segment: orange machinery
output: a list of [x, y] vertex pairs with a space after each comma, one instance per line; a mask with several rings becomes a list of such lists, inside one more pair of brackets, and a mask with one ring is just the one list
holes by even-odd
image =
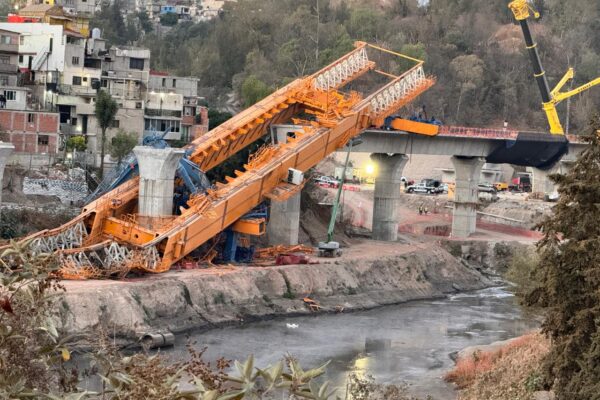
[[[381, 125], [384, 118], [406, 105], [434, 84], [434, 79], [425, 75], [422, 61], [358, 41], [354, 50], [311, 76], [295, 80], [188, 145], [193, 151], [190, 159], [204, 171], [208, 171], [263, 136], [270, 125], [291, 122], [300, 127], [286, 144], [270, 146], [253, 155], [243, 169], [205, 193], [191, 198], [181, 215], [163, 218], [150, 225], [138, 221], [137, 206], [139, 178], [132, 179], [84, 207], [80, 215], [61, 227], [36, 233], [23, 240], [33, 252], [58, 252], [63, 277], [75, 279], [123, 274], [132, 269], [157, 273], [166, 271], [176, 262], [232, 225], [241, 231], [259, 233], [264, 230], [264, 221], [239, 221], [242, 216], [267, 199], [281, 197], [281, 193], [289, 192], [286, 181], [289, 167], [305, 172], [367, 127]], [[416, 65], [399, 75], [381, 73], [387, 80], [366, 96], [353, 91], [345, 93], [339, 89], [370, 71], [381, 72], [368, 55], [377, 53], [410, 60]]]

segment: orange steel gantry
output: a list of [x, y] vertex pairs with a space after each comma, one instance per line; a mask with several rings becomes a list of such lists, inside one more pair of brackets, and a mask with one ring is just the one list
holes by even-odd
[[[150, 225], [139, 222], [136, 214], [140, 178], [132, 179], [84, 207], [80, 215], [61, 227], [36, 233], [23, 240], [34, 253], [58, 252], [63, 278], [73, 279], [126, 274], [130, 269], [157, 273], [167, 271], [173, 264], [235, 223], [241, 231], [259, 233], [264, 230], [264, 221], [239, 221], [242, 216], [267, 199], [279, 197], [290, 189], [286, 179], [289, 167], [305, 172], [368, 127], [382, 125], [383, 119], [409, 103], [434, 84], [434, 79], [425, 75], [422, 61], [358, 41], [353, 51], [309, 77], [297, 79], [188, 145], [187, 149], [193, 149], [190, 158], [202, 171], [208, 171], [263, 136], [271, 125], [290, 122], [301, 127], [285, 144], [267, 146], [253, 155], [244, 168], [203, 194], [192, 197], [178, 215], [161, 218]], [[369, 58], [369, 52], [382, 51], [412, 61], [415, 65], [398, 76], [383, 73], [388, 81], [365, 96], [353, 91], [343, 93], [340, 89], [369, 71], [380, 72], [376, 63]]]

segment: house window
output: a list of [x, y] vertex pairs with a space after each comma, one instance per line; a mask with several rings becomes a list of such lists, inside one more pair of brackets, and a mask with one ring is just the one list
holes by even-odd
[[141, 109], [142, 107], [142, 102], [136, 102], [136, 109]]
[[8, 86], [9, 82], [9, 76], [5, 75], [0, 75], [0, 86]]
[[106, 88], [108, 87], [108, 80], [104, 79], [102, 79], [101, 82], [101, 87]]
[[130, 58], [130, 69], [144, 70], [144, 59], [136, 58]]
[[0, 56], [0, 64], [10, 64], [10, 56]]
[[4, 93], [7, 101], [15, 101], [16, 99], [16, 91], [9, 90], [5, 90]]
[[83, 77], [82, 80], [84, 82], [88, 82], [88, 78], [87, 77]]
[[67, 36], [67, 41], [66, 39], [67, 44], [71, 44], [78, 45], [82, 42], [81, 41], [79, 38], [70, 36]]
[[19, 38], [19, 41], [20, 45], [24, 45], [25, 39], [24, 41], [25, 37], [21, 35]]
[[172, 82], [172, 87], [175, 88], [176, 86], [176, 79], [173, 79]]
[[23, 63], [24, 57], [23, 59], [23, 55], [19, 55], [19, 63]]
[[10, 45], [11, 43], [11, 38], [12, 37], [3, 35], [1, 36], [0, 37], [0, 42], [1, 44], [5, 44]]
[[79, 65], [79, 57], [75, 56], [73, 56], [72, 59], [72, 65]]
[[35, 119], [35, 114], [32, 113], [28, 113], [28, 123], [34, 123]]
[[82, 78], [78, 76], [73, 76], [72, 79], [72, 85], [81, 86], [82, 82]]
[[120, 126], [120, 121], [118, 120], [113, 120], [110, 125], [111, 128], [119, 128]]
[[162, 78], [162, 87], [166, 87], [166, 78]]
[[38, 135], [38, 145], [48, 145], [49, 143], [49, 136], [47, 135]]

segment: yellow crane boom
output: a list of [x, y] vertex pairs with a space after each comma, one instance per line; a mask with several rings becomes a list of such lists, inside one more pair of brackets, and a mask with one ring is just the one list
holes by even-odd
[[569, 91], [565, 92], [560, 91], [566, 83], [574, 78], [574, 72], [573, 68], [569, 68], [553, 90], [550, 91], [546, 76], [537, 49], [537, 45], [533, 40], [528, 23], [528, 19], [533, 14], [534, 18], [539, 18], [540, 14], [530, 6], [527, 0], [513, 0], [508, 5], [517, 21], [519, 21], [531, 59], [534, 71], [534, 76], [537, 82], [542, 98], [542, 107], [548, 119], [551, 134], [564, 135], [564, 131], [556, 109], [557, 105], [564, 100], [581, 93], [595, 86], [600, 84], [600, 77]]

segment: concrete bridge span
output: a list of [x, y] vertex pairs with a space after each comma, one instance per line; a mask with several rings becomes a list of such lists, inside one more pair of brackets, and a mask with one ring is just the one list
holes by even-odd
[[[523, 132], [506, 129], [485, 129], [461, 127], [443, 126], [435, 137], [401, 131], [394, 131], [378, 129], [367, 129], [361, 136], [363, 140], [361, 144], [352, 148], [353, 152], [370, 153], [372, 160], [378, 164], [379, 173], [375, 181], [373, 220], [373, 239], [391, 241], [397, 238], [398, 222], [397, 204], [402, 184], [400, 180], [408, 156], [412, 154], [450, 156], [455, 172], [455, 196], [452, 231], [452, 237], [467, 237], [475, 232], [476, 211], [480, 173], [485, 163], [498, 164], [511, 164], [532, 167], [534, 191], [549, 193], [555, 191], [547, 175], [557, 172], [564, 172], [585, 146], [574, 137], [551, 135], [546, 132]], [[300, 128], [292, 125], [279, 125], [273, 127], [273, 134], [282, 137]]]

